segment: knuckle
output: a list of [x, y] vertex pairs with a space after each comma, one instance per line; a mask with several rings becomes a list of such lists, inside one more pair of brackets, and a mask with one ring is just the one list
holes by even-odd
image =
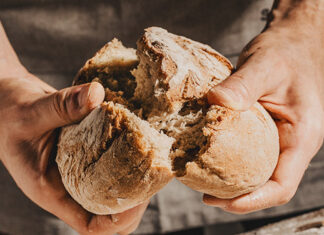
[[270, 64], [269, 63], [269, 67], [273, 67], [276, 68], [276, 71], [280, 71], [280, 76], [276, 76], [276, 79], [280, 78], [280, 80], [286, 79], [284, 80], [286, 80], [290, 78], [289, 73], [287, 68], [290, 68], [291, 66], [291, 62], [289, 58], [285, 55], [286, 51], [285, 53], [282, 48], [278, 48], [278, 46], [272, 46], [267, 48], [261, 52], [260, 53], [262, 56], [262, 58], [271, 58], [271, 60], [267, 59], [267, 60]]
[[277, 206], [283, 205], [287, 204], [290, 200], [290, 198], [289, 197], [285, 195], [286, 196], [281, 197], [278, 201]]
[[278, 54], [279, 51], [277, 47], [273, 42], [269, 41], [269, 37], [270, 38], [267, 34], [268, 33], [261, 33], [248, 43], [244, 48], [242, 52], [245, 56], [250, 56], [254, 54], [256, 54], [260, 56], [268, 56], [279, 57]]
[[243, 102], [248, 102], [253, 97], [253, 93], [250, 86], [249, 85], [247, 79], [244, 75], [239, 72], [235, 72], [231, 77], [232, 81], [236, 82], [235, 83], [235, 86], [231, 87], [227, 87], [230, 89], [232, 88], [235, 93], [240, 95], [240, 99], [241, 98]]
[[246, 207], [246, 206], [238, 204], [239, 203], [233, 202], [232, 203], [228, 203], [223, 209], [225, 211], [230, 212], [236, 214], [246, 214], [250, 212], [249, 208]]
[[295, 193], [295, 190], [291, 189], [288, 188], [288, 189], [283, 190], [281, 196], [279, 198], [277, 205], [278, 206], [286, 204], [292, 199]]
[[244, 55], [249, 56], [257, 52], [266, 47], [267, 35], [264, 33], [262, 33], [260, 34], [254, 38], [244, 47], [243, 51], [242, 51]]
[[60, 115], [64, 112], [62, 110], [64, 107], [63, 101], [65, 97], [64, 97], [63, 93], [59, 92], [57, 92], [53, 94], [52, 105], [53, 108], [56, 114]]
[[20, 137], [26, 137], [30, 135], [28, 134], [32, 134], [30, 131], [34, 129], [35, 123], [38, 119], [38, 112], [33, 106], [35, 105], [31, 104], [24, 103], [22, 104], [16, 105], [5, 115], [8, 115], [6, 119], [11, 123], [12, 128], [10, 132], [12, 134], [19, 134]]
[[66, 92], [57, 92], [53, 94], [52, 104], [53, 112], [56, 113], [59, 118], [59, 119], [63, 120], [72, 121], [69, 115], [68, 114], [67, 100], [70, 98], [67, 96]]

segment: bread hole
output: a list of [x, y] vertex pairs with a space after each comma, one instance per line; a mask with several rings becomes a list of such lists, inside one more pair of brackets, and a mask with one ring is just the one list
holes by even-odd
[[127, 100], [133, 97], [135, 91], [136, 85], [135, 79], [131, 74], [130, 72], [123, 72], [119, 73], [115, 72], [113, 73], [109, 73], [101, 72], [99, 71], [96, 78], [104, 87], [109, 89], [114, 92], [116, 92], [117, 95], [122, 97], [126, 99]]
[[125, 105], [134, 111], [134, 104], [132, 101], [135, 91], [136, 87], [136, 83], [135, 78], [130, 71], [138, 65], [134, 64], [130, 66], [113, 66], [115, 67], [101, 66], [93, 67], [90, 69], [82, 71], [78, 76], [78, 78], [75, 82], [74, 86], [75, 85], [92, 82], [98, 82], [102, 84], [105, 89], [105, 101], [112, 101]]
[[202, 107], [199, 103], [198, 100], [190, 100], [192, 101], [188, 101], [183, 104], [183, 106], [179, 112], [179, 115], [183, 116], [188, 115], [188, 114], [193, 112], [197, 112], [202, 109]]
[[161, 42], [157, 41], [153, 41], [152, 44], [152, 46], [160, 49], [164, 46], [163, 45]]
[[190, 162], [196, 161], [198, 158], [198, 154], [200, 150], [200, 146], [196, 146], [195, 148], [189, 149], [186, 150], [184, 155], [179, 157], [175, 157], [172, 162], [172, 170], [175, 172], [177, 177], [180, 177], [185, 175], [186, 173], [186, 164]]

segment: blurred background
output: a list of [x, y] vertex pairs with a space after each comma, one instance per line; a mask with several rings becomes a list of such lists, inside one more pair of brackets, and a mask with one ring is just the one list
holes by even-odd
[[[94, 0], [90, 1], [82, 0], [0, 0], [0, 19], [15, 50], [24, 66], [31, 72], [57, 89], [70, 86], [74, 76], [87, 60], [106, 43], [115, 37], [122, 41], [126, 46], [136, 48], [136, 41], [146, 27], [153, 26], [163, 27], [169, 31], [208, 44], [231, 60], [235, 64], [242, 48], [264, 28], [273, 0], [228, 0], [224, 1], [206, 0], [136, 0]], [[136, 234], [158, 234], [163, 233], [182, 234], [235, 234], [253, 229], [269, 223], [324, 207], [324, 149], [322, 148], [310, 165], [294, 198], [286, 205], [246, 215], [233, 215], [216, 208], [208, 207], [202, 203], [202, 194], [193, 191], [176, 181], [172, 182], [160, 192], [152, 198], [151, 203]], [[76, 234], [73, 230], [50, 214], [44, 211], [31, 202], [17, 187], [4, 167], [0, 162], [0, 234]]]

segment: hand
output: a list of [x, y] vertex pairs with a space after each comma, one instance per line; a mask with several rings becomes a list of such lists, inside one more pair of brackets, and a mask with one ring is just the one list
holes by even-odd
[[86, 84], [68, 88], [58, 91], [27, 72], [20, 64], [4, 34], [0, 23], [0, 131], [1, 135], [0, 146], [1, 160], [21, 190], [33, 201], [41, 207], [57, 216], [82, 234], [113, 234], [117, 232], [121, 234], [128, 234], [136, 229], [147, 206], [148, 202], [119, 214], [103, 216], [94, 215], [85, 210], [69, 196], [63, 185], [55, 160], [55, 153], [58, 128], [79, 121], [104, 100], [104, 88], [98, 83]]
[[208, 97], [210, 103], [224, 106], [237, 110], [246, 110], [258, 100], [267, 109], [275, 120], [279, 132], [280, 144], [280, 154], [277, 166], [270, 180], [259, 189], [251, 193], [229, 200], [215, 198], [209, 195], [204, 195], [204, 202], [209, 205], [219, 207], [226, 211], [234, 213], [247, 213], [287, 203], [293, 196], [312, 157], [316, 154], [323, 142], [324, 130], [324, 89], [324, 55], [323, 51], [324, 39], [324, 1], [305, 1], [283, 0], [275, 2], [272, 14], [274, 18], [268, 25], [266, 30], [249, 43], [240, 55], [236, 72], [209, 92]]

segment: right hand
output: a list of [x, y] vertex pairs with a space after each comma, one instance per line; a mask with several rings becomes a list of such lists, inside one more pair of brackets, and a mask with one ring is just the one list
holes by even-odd
[[219, 207], [226, 211], [239, 214], [248, 213], [263, 209], [285, 204], [292, 199], [310, 162], [322, 145], [324, 136], [324, 53], [318, 48], [323, 48], [324, 42], [324, 2], [319, 0], [315, 1], [301, 0], [283, 0], [276, 3], [272, 12], [273, 17], [266, 29], [246, 46], [240, 56], [236, 72], [212, 89], [208, 95], [210, 104], [218, 104], [236, 110], [246, 111], [257, 101], [272, 114], [275, 119], [279, 134], [280, 154], [276, 168], [268, 182], [253, 192], [231, 199], [222, 199], [213, 197], [209, 195], [204, 195], [204, 202], [209, 205]]
[[98, 83], [94, 83], [71, 87], [58, 91], [26, 71], [20, 63], [10, 45], [0, 24], [0, 131], [1, 135], [0, 142], [0, 159], [15, 181], [18, 186], [25, 194], [29, 198], [39, 206], [63, 220], [81, 234], [129, 234], [136, 229], [149, 202], [146, 202], [125, 212], [113, 215], [95, 215], [87, 211], [74, 201], [65, 189], [55, 160], [56, 147], [58, 128], [80, 121], [104, 100], [104, 88]]

